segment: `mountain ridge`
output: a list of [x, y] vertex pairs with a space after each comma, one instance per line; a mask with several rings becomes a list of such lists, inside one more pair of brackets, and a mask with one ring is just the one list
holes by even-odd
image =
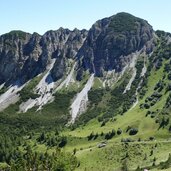
[[[113, 116], [113, 112], [122, 114], [138, 105], [139, 94], [144, 87], [145, 77], [148, 77], [148, 63], [155, 64], [156, 67], [160, 67], [161, 61], [157, 59], [153, 63], [151, 56], [158, 45], [159, 39], [165, 39], [169, 45], [170, 40], [170, 34], [160, 31], [154, 31], [147, 21], [136, 17], [130, 14], [124, 12], [97, 21], [89, 31], [76, 29], [72, 30], [61, 28], [55, 31], [49, 30], [42, 36], [36, 33], [31, 34], [20, 31], [13, 31], [4, 35], [0, 36], [1, 43], [0, 54], [0, 65], [2, 65], [0, 71], [1, 85], [1, 94], [0, 98], [1, 110], [3, 110], [14, 103], [19, 103], [19, 112], [26, 112], [35, 107], [37, 111], [42, 110], [45, 106], [54, 101], [56, 92], [70, 91], [74, 91], [75, 95], [72, 99], [69, 107], [70, 111], [70, 121], [74, 122], [79, 120], [79, 116], [94, 109], [90, 104], [89, 95], [94, 89], [110, 89], [117, 88], [122, 91], [120, 96], [131, 98], [121, 103], [118, 96], [119, 104], [123, 107], [116, 106], [115, 111], [111, 105], [103, 115], [106, 117]], [[119, 84], [123, 84], [123, 88], [114, 87]], [[114, 90], [113, 94], [119, 95]], [[31, 80], [37, 80], [35, 83]]]
[[[134, 80], [136, 75], [135, 64], [141, 54], [147, 55], [153, 50], [156, 39], [155, 34], [148, 22], [144, 20], [127, 13], [122, 12], [107, 18], [105, 18], [96, 22], [89, 31], [75, 29], [72, 31], [68, 29], [60, 28], [55, 31], [50, 30], [41, 36], [37, 33], [31, 34], [18, 31], [13, 31], [7, 34], [0, 36], [1, 43], [0, 56], [1, 56], [0, 65], [2, 65], [1, 61], [4, 63], [0, 70], [1, 84], [5, 82], [8, 86], [13, 82], [20, 82], [21, 85], [27, 82], [27, 81], [44, 72], [48, 72], [47, 78], [41, 78], [45, 79], [43, 87], [35, 87], [34, 94], [35, 99], [30, 99], [24, 104], [22, 103], [21, 111], [26, 111], [31, 107], [45, 104], [53, 100], [53, 93], [61, 89], [63, 86], [68, 87], [71, 80], [77, 83], [79, 88], [79, 83], [83, 78], [86, 72], [93, 73], [103, 81], [103, 87], [111, 81], [104, 81], [109, 77], [107, 73], [111, 72], [114, 76], [114, 80], [117, 82], [126, 70], [135, 71], [133, 76], [128, 86], [128, 91], [131, 85]], [[81, 97], [79, 95], [75, 98], [80, 97], [78, 103], [80, 106], [76, 113], [72, 114], [74, 116], [85, 112], [88, 101], [87, 98], [88, 90], [85, 96]], [[4, 100], [9, 102], [7, 106], [14, 101], [16, 102], [16, 98], [11, 103], [8, 98]], [[11, 57], [14, 62], [11, 62], [8, 66], [8, 62]], [[132, 54], [139, 52], [138, 56]], [[71, 74], [67, 76], [71, 70], [73, 70]], [[14, 92], [12, 96], [17, 97]], [[50, 65], [50, 70], [48, 69], [48, 65]], [[3, 99], [2, 101], [3, 105], [5, 103]], [[17, 88], [15, 93], [18, 93]], [[30, 107], [26, 107], [28, 104]], [[75, 111], [74, 109], [70, 111]], [[85, 109], [81, 112], [79, 111]]]
[[[0, 37], [1, 43], [0, 55], [1, 55], [0, 65], [4, 64], [0, 71], [1, 79], [1, 84], [5, 82], [5, 84], [9, 85], [13, 82], [18, 81], [22, 84], [33, 78], [37, 75], [46, 71], [50, 61], [55, 60], [48, 76], [52, 82], [57, 82], [65, 76], [69, 70], [67, 70], [68, 66], [74, 63], [74, 71], [76, 75], [76, 80], [81, 81], [84, 74], [88, 69], [90, 73], [95, 73], [95, 76], [102, 77], [104, 72], [112, 70], [117, 74], [122, 73], [123, 69], [130, 64], [133, 56], [129, 54], [144, 48], [144, 53], [150, 53], [154, 46], [153, 42], [155, 38], [153, 34], [152, 27], [144, 20], [138, 18], [126, 13], [119, 13], [114, 16], [97, 21], [92, 27], [89, 32], [82, 30], [75, 29], [71, 31], [67, 29], [60, 28], [55, 31], [47, 31], [44, 35], [40, 36], [38, 33], [31, 34], [19, 31], [13, 31]], [[119, 25], [125, 18], [129, 21], [122, 26], [122, 31], [118, 34], [117, 28]], [[129, 33], [136, 36], [129, 40]], [[127, 52], [122, 49], [123, 44], [125, 49], [131, 49]], [[130, 27], [128, 23], [134, 24], [134, 26]], [[7, 61], [14, 61], [9, 65]], [[145, 39], [140, 37], [141, 35], [146, 37]], [[45, 90], [44, 95], [49, 92]], [[128, 30], [127, 26], [130, 29], [135, 28], [132, 30]], [[51, 89], [51, 90], [55, 89], [55, 85]], [[44, 82], [47, 84], [46, 89], [48, 86], [48, 82]], [[138, 41], [143, 39], [143, 42]], [[103, 45], [98, 43], [103, 42]], [[97, 52], [99, 48], [101, 51]], [[116, 22], [113, 26], [111, 25]], [[126, 47], [128, 45], [131, 47]]]

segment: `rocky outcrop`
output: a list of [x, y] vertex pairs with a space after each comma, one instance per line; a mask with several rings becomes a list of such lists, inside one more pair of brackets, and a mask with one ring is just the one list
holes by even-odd
[[130, 54], [140, 50], [145, 46], [147, 47], [145, 52], [150, 53], [153, 47], [153, 42], [147, 43], [150, 41], [152, 41], [154, 32], [152, 28], [148, 23], [148, 22], [142, 19], [138, 18], [126, 13], [119, 13], [114, 16], [97, 21], [92, 27], [89, 32], [87, 38], [84, 43], [77, 56], [80, 60], [80, 66], [82, 66], [78, 69], [77, 80], [81, 79], [81, 74], [83, 71], [88, 69], [92, 72], [97, 76], [103, 76], [103, 71], [114, 70], [117, 72], [121, 72], [125, 66], [131, 59], [125, 57]]
[[[0, 84], [4, 82], [9, 82], [12, 80], [16, 80], [21, 74], [25, 63], [28, 63], [28, 59], [29, 57], [26, 52], [26, 54], [25, 55], [26, 50], [26, 46], [31, 39], [32, 35], [31, 34], [19, 31], [13, 31], [0, 37], [0, 74]], [[30, 58], [30, 60], [35, 60]]]
[[0, 36], [0, 85], [4, 82], [10, 83], [19, 79], [24, 82], [32, 78], [38, 74], [46, 70], [46, 68], [51, 58], [56, 58], [56, 61], [51, 71], [52, 77], [55, 81], [63, 77], [66, 72], [66, 63], [67, 59], [74, 59], [78, 60], [77, 73], [77, 79], [81, 81], [83, 72], [88, 69], [91, 73], [95, 73], [96, 76], [103, 76], [104, 71], [116, 70], [114, 72], [121, 72], [127, 63], [128, 63], [132, 60], [126, 57], [126, 56], [139, 50], [146, 46], [147, 53], [151, 52], [154, 43], [147, 43], [154, 38], [154, 32], [151, 26], [144, 20], [138, 18], [126, 13], [118, 13], [116, 15], [97, 21], [88, 32], [85, 30], [74, 29], [72, 32], [68, 29], [61, 28], [55, 31], [48, 31], [42, 36], [36, 33], [31, 34], [20, 31], [13, 31], [4, 35]]
[[87, 30], [80, 30], [82, 31], [76, 29], [72, 31], [65, 29], [61, 28], [56, 31], [48, 31], [42, 36], [36, 33], [31, 34], [20, 31], [13, 31], [4, 35], [0, 36], [0, 84], [5, 82], [9, 85], [19, 79], [23, 83], [39, 74], [46, 70], [47, 65], [48, 65], [51, 58], [57, 58], [56, 63], [52, 71], [52, 77], [56, 80], [61, 77], [65, 71], [65, 58], [74, 58], [77, 52], [82, 45], [84, 41], [87, 34]]
[[[87, 36], [87, 32], [88, 31], [84, 30], [79, 31], [78, 29], [74, 29], [73, 31], [70, 31], [67, 29], [60, 28], [58, 31], [52, 33], [47, 32], [45, 35], [45, 37], [52, 37], [50, 44], [48, 46], [50, 50], [52, 53], [52, 58], [56, 58], [56, 62], [53, 69], [51, 73], [53, 78], [55, 81], [61, 78], [65, 74], [66, 70], [66, 63], [67, 59], [74, 59], [75, 57], [75, 56], [82, 45], [84, 41]], [[51, 36], [48, 34], [52, 34]], [[54, 46], [55, 44], [55, 48]]]

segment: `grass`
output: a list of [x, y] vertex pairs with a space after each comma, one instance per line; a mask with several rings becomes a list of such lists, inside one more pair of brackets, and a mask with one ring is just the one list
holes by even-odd
[[30, 98], [34, 99], [40, 96], [34, 92], [34, 88], [37, 86], [41, 79], [42, 79], [43, 75], [38, 75], [40, 76], [37, 76], [27, 83], [24, 87], [19, 93], [20, 93], [20, 100], [21, 102], [25, 102]]
[[[125, 159], [127, 160], [127, 165], [129, 169], [135, 169], [139, 166], [143, 167], [152, 165], [152, 161], [155, 157], [157, 158], [156, 163], [157, 165], [161, 160], [166, 161], [170, 151], [167, 150], [171, 147], [171, 143], [160, 143], [156, 148], [155, 146], [156, 142], [152, 142], [146, 143], [142, 142], [130, 143], [128, 145], [114, 142], [110, 142], [107, 146], [103, 148], [99, 148], [95, 147], [96, 148], [91, 148], [81, 153], [77, 153], [78, 160], [79, 158], [81, 162], [81, 163], [79, 168], [75, 170], [85, 170], [85, 169], [89, 170], [93, 170], [95, 171], [99, 169], [100, 170], [107, 170], [112, 171], [115, 167], [115, 170], [121, 168]], [[154, 150], [153, 155], [150, 155], [150, 150]], [[128, 157], [125, 156], [128, 155]]]
[[99, 78], [95, 77], [94, 80], [93, 89], [96, 89], [103, 88], [103, 83]]
[[[167, 129], [162, 129], [158, 130], [160, 124], [155, 123], [155, 119], [148, 116], [146, 117], [147, 109], [139, 109], [139, 104], [144, 103], [145, 99], [149, 96], [154, 92], [154, 88], [157, 82], [162, 78], [163, 74], [163, 66], [158, 70], [152, 69], [151, 74], [148, 80], [147, 87], [147, 91], [144, 97], [140, 100], [138, 105], [133, 109], [128, 111], [123, 115], [117, 115], [115, 121], [111, 121], [107, 122], [105, 126], [101, 127], [101, 123], [98, 122], [97, 118], [93, 119], [83, 126], [81, 126], [72, 131], [66, 129], [63, 133], [71, 138], [73, 143], [69, 143], [65, 150], [71, 150], [76, 146], [78, 150], [76, 155], [80, 161], [80, 167], [75, 170], [81, 171], [84, 170], [114, 170], [112, 169], [119, 170], [123, 166], [125, 153], [128, 152], [130, 156], [127, 160], [127, 165], [131, 171], [139, 166], [143, 167], [152, 165], [154, 157], [156, 158], [155, 164], [158, 165], [162, 161], [166, 161], [168, 156], [171, 151], [170, 149], [171, 145], [170, 140], [170, 135]], [[92, 132], [100, 134], [102, 132], [107, 133], [113, 129], [117, 130], [120, 127], [123, 131], [122, 135], [118, 135], [108, 141], [107, 147], [100, 149], [96, 147], [98, 143], [104, 140], [104, 138], [100, 137], [94, 141], [87, 141], [86, 137]], [[167, 97], [166, 93], [152, 108], [151, 106], [150, 110], [154, 111], [158, 109], [162, 109]], [[138, 128], [138, 133], [133, 136], [129, 136], [126, 130], [128, 126], [134, 127]], [[136, 141], [132, 143], [129, 143], [126, 148], [121, 141], [122, 138], [127, 138], [129, 137]], [[155, 141], [149, 141], [149, 137], [155, 137]], [[154, 149], [153, 155], [149, 156], [152, 149]], [[142, 142], [136, 142], [140, 138]], [[147, 155], [147, 159], [144, 161], [145, 155]], [[156, 168], [151, 170], [158, 170]], [[161, 92], [164, 93], [165, 89]], [[157, 147], [154, 146], [157, 144]], [[167, 80], [164, 81], [167, 82]]]
[[5, 163], [0, 163], [0, 167], [1, 169], [5, 169], [9, 168], [9, 165]]

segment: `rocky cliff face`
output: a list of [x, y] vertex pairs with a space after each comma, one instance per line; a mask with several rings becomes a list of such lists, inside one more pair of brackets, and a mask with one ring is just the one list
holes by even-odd
[[50, 31], [46, 32], [43, 36], [38, 35], [37, 33], [31, 34], [20, 31], [13, 31], [4, 35], [0, 36], [0, 84], [5, 82], [10, 84], [17, 80], [24, 82], [32, 78], [38, 74], [46, 70], [47, 66], [51, 58], [56, 58], [57, 60], [52, 71], [52, 75], [55, 80], [61, 77], [65, 70], [65, 58], [74, 58], [77, 52], [81, 46], [88, 32], [85, 30], [80, 31], [76, 29], [73, 31], [66, 29], [61, 28], [56, 31]]
[[154, 36], [154, 32], [151, 26], [144, 20], [138, 18], [126, 13], [119, 13], [114, 16], [97, 21], [92, 27], [89, 32], [86, 40], [83, 46], [80, 50], [78, 54], [78, 58], [80, 58], [80, 67], [77, 78], [81, 80], [81, 74], [83, 69], [87, 70], [88, 69], [96, 74], [96, 76], [103, 76], [103, 71], [114, 70], [117, 72], [121, 72], [126, 64], [131, 60], [125, 56], [140, 50], [141, 49], [146, 46], [146, 52], [149, 53], [152, 51], [153, 45], [152, 40]]
[[61, 28], [56, 31], [48, 31], [42, 36], [38, 35], [37, 33], [31, 34], [19, 31], [13, 31], [0, 37], [0, 83], [7, 82], [11, 82], [20, 78], [20, 80], [25, 81], [46, 70], [46, 68], [51, 58], [55, 58], [57, 59], [51, 72], [52, 76], [55, 81], [62, 77], [66, 70], [66, 59], [73, 59], [76, 57], [79, 61], [77, 80], [81, 80], [83, 71], [88, 69], [97, 76], [103, 76], [104, 71], [114, 70], [117, 72], [121, 72], [126, 64], [131, 60], [126, 56], [139, 50], [146, 46], [146, 52], [149, 53], [152, 51], [153, 45], [152, 41], [154, 32], [151, 26], [144, 20], [138, 18], [126, 13], [120, 13], [116, 15], [97, 21], [88, 32], [85, 30], [76, 30], [70, 31], [70, 30]]
[[[62, 77], [66, 71], [66, 63], [67, 59], [75, 59], [75, 55], [76, 55], [78, 51], [81, 47], [84, 41], [87, 36], [87, 32], [86, 30], [82, 30], [80, 31], [76, 29], [72, 30], [74, 31], [69, 31], [68, 29], [64, 29], [60, 28], [57, 32], [48, 32], [42, 37], [45, 39], [44, 42], [49, 42], [49, 44], [47, 46], [47, 51], [51, 53], [52, 57], [52, 58], [56, 58], [56, 61], [53, 68], [51, 72], [52, 76], [55, 81], [61, 78], [63, 78]], [[46, 40], [50, 38], [47, 37], [51, 37], [51, 40]]]
[[0, 83], [7, 82], [13, 79], [14, 81], [17, 77], [17, 76], [21, 75], [21, 71], [24, 65], [28, 58], [28, 55], [25, 54], [27, 50], [25, 50], [25, 47], [30, 40], [32, 36], [30, 34], [22, 32], [11, 32], [8, 34], [2, 35], [0, 38], [0, 67]]
[[[125, 70], [130, 77], [130, 80], [122, 93], [124, 94], [131, 89], [131, 87], [134, 81], [140, 75], [136, 76], [141, 72], [136, 68], [136, 64], [142, 54], [144, 57], [144, 67], [148, 57], [148, 54], [152, 52], [155, 45], [156, 36], [151, 26], [144, 20], [126, 13], [120, 13], [113, 16], [98, 21], [93, 25], [89, 31], [73, 29], [73, 31], [61, 28], [55, 31], [48, 31], [42, 36], [36, 33], [31, 34], [20, 31], [13, 31], [4, 35], [0, 36], [0, 85], [5, 82], [7, 86], [16, 83], [22, 85], [39, 74], [41, 74], [42, 78], [37, 86], [35, 86], [32, 91], [35, 99], [30, 98], [23, 102], [20, 106], [22, 106], [22, 111], [26, 111], [36, 105], [40, 109], [47, 103], [53, 100], [53, 94], [63, 87], [68, 88], [70, 83], [75, 83], [75, 92], [79, 86], [79, 91], [75, 99], [71, 105], [71, 110], [72, 122], [74, 122], [76, 117], [86, 110], [88, 103], [88, 93], [91, 89], [97, 76], [102, 87], [111, 86], [124, 76]], [[11, 90], [4, 95], [0, 96], [0, 105], [4, 104], [5, 107], [10, 104], [17, 101], [20, 95], [18, 95], [22, 88], [19, 85], [14, 92], [12, 85]], [[87, 79], [83, 78], [87, 73]], [[82, 79], [84, 83], [79, 83]], [[138, 91], [138, 87], [133, 89]], [[89, 71], [89, 75], [88, 73], [84, 71]], [[39, 97], [35, 96], [36, 93]]]

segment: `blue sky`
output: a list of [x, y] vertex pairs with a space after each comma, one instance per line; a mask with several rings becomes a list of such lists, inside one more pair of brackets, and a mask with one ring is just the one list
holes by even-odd
[[171, 32], [171, 0], [1, 0], [0, 3], [1, 10], [0, 11], [1, 26], [0, 27], [0, 34], [8, 32], [12, 30], [21, 30], [32, 33], [37, 31], [40, 35], [44, 33], [48, 30], [55, 30], [61, 27], [72, 29], [77, 28], [82, 29], [84, 28], [89, 29], [94, 22], [99, 19], [113, 15], [119, 12], [128, 12], [134, 15], [147, 20], [152, 25], [155, 30], [159, 29]]

